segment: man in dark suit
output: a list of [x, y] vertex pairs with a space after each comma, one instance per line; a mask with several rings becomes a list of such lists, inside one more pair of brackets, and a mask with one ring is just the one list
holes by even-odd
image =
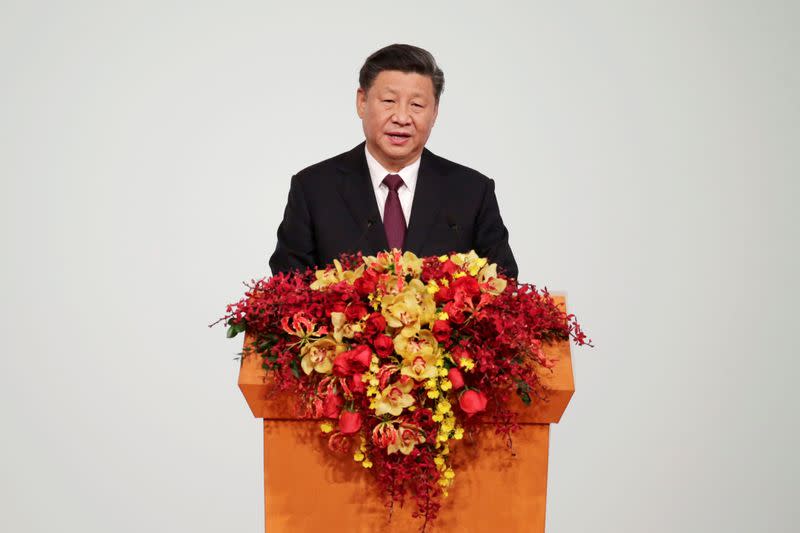
[[476, 171], [433, 154], [425, 146], [436, 118], [445, 77], [430, 53], [414, 46], [394, 44], [377, 51], [368, 58], [360, 72], [356, 103], [366, 140], [351, 150], [306, 168], [292, 177], [287, 205], [278, 232], [278, 244], [269, 262], [273, 273], [324, 265], [344, 252], [362, 251], [366, 256], [392, 248], [412, 251], [420, 257], [474, 249], [478, 255], [487, 257], [509, 276], [516, 278], [518, 271], [508, 240], [508, 233], [500, 215], [492, 180]]

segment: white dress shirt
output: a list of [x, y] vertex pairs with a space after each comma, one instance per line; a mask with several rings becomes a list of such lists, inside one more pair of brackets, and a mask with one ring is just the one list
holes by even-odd
[[421, 158], [420, 156], [412, 163], [397, 172], [390, 172], [383, 167], [371, 154], [365, 144], [365, 153], [373, 187], [381, 218], [383, 221], [385, 203], [388, 196], [389, 190], [387, 186], [382, 183], [384, 178], [389, 174], [398, 174], [403, 180], [404, 184], [399, 187], [398, 194], [402, 210], [403, 211], [407, 227], [410, 220], [411, 210], [413, 201], [414, 191], [417, 179]]

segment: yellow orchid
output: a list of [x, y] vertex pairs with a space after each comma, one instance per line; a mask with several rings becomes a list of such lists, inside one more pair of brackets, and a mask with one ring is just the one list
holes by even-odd
[[430, 330], [421, 330], [416, 335], [408, 337], [400, 335], [396, 336], [393, 341], [395, 351], [405, 359], [413, 360], [415, 357], [421, 356], [426, 358], [436, 354], [438, 350], [438, 342]]
[[507, 281], [498, 277], [497, 270], [497, 265], [493, 263], [484, 266], [478, 274], [477, 279], [484, 291], [495, 296], [501, 294], [506, 289]]
[[[382, 314], [390, 327], [400, 329], [400, 335], [408, 337], [414, 336], [421, 328], [421, 320], [424, 310], [419, 301], [414, 289], [410, 285], [397, 295], [385, 295], [382, 302]], [[412, 283], [416, 281], [421, 284], [421, 281], [414, 279]]]
[[410, 274], [418, 277], [421, 274], [422, 270], [423, 261], [410, 251], [406, 251], [403, 255], [400, 261], [399, 268], [396, 267], [396, 272], [404, 274]]
[[341, 281], [346, 281], [351, 284], [363, 275], [364, 269], [364, 265], [360, 266], [354, 270], [345, 270], [338, 259], [333, 259], [334, 267], [322, 270], [317, 270], [315, 273], [316, 280], [309, 286], [313, 290], [320, 290]]
[[331, 312], [331, 321], [334, 327], [333, 337], [338, 342], [342, 342], [342, 338], [353, 338], [356, 333], [362, 331], [362, 324], [356, 323], [348, 323], [345, 314], [341, 312]]
[[333, 360], [337, 354], [345, 351], [345, 347], [339, 344], [329, 337], [327, 337], [305, 345], [301, 348], [301, 366], [306, 375], [310, 375], [314, 371], [323, 374], [329, 374], [333, 366]]
[[414, 399], [409, 393], [413, 387], [413, 380], [402, 377], [399, 381], [386, 387], [376, 398], [375, 407], [375, 411], [377, 415], [389, 414], [395, 416], [400, 415], [403, 409], [409, 407], [414, 403]]
[[437, 368], [435, 365], [435, 356], [431, 355], [426, 356], [418, 355], [412, 359], [410, 358], [404, 359], [402, 368], [401, 369], [401, 374], [408, 376], [417, 381], [426, 380], [436, 376], [437, 374]]
[[387, 446], [387, 452], [389, 455], [398, 451], [405, 455], [411, 454], [416, 444], [422, 444], [426, 440], [423, 431], [418, 427], [413, 425], [402, 423], [398, 429], [398, 438]]

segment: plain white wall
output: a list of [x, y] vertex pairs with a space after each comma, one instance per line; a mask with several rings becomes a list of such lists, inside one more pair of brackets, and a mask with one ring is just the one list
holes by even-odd
[[446, 85], [429, 149], [492, 176], [523, 279], [568, 294], [569, 303], [598, 347], [573, 350], [577, 392], [561, 423], [552, 430], [547, 530], [554, 532], [709, 532], [797, 531], [798, 458], [798, 342], [794, 337], [798, 296], [798, 170], [800, 146], [799, 5], [789, 2], [609, 2], [434, 3], [309, 2], [2, 2], [0, 12], [0, 190], [2, 314], [0, 378], [0, 531], [19, 532], [259, 531], [263, 527], [261, 430], [236, 388], [238, 341], [226, 341], [223, 328], [207, 328], [243, 290], [242, 281], [265, 274], [293, 172], [348, 149], [364, 138], [354, 108], [358, 69], [369, 52], [392, 42], [409, 42], [430, 49], [445, 71]]

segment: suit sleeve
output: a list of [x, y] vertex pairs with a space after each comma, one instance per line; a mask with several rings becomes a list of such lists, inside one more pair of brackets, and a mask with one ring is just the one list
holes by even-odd
[[291, 270], [304, 270], [317, 264], [315, 241], [310, 214], [301, 183], [295, 174], [292, 178], [287, 202], [283, 218], [277, 232], [277, 243], [276, 248], [269, 261], [273, 276], [279, 272], [287, 272]]
[[495, 192], [494, 180], [488, 179], [478, 216], [475, 231], [475, 249], [479, 256], [486, 257], [492, 262], [497, 263], [498, 267], [508, 276], [516, 279], [518, 275], [518, 268], [508, 241], [509, 234], [501, 218]]

